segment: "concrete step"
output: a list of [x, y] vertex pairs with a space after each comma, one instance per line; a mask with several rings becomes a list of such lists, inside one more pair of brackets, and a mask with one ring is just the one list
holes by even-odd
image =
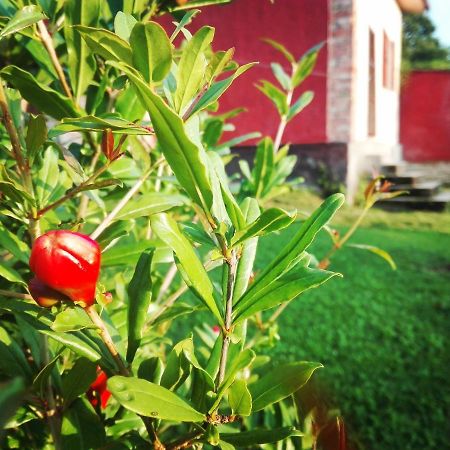
[[377, 206], [387, 210], [422, 210], [440, 212], [445, 210], [448, 204], [450, 206], [450, 191], [445, 191], [428, 197], [406, 195], [387, 200], [380, 201], [376, 203]]
[[438, 194], [439, 190], [441, 186], [441, 183], [435, 181], [421, 182], [414, 181], [413, 184], [395, 184], [390, 187], [389, 191], [408, 191], [410, 196], [425, 197], [430, 197]]

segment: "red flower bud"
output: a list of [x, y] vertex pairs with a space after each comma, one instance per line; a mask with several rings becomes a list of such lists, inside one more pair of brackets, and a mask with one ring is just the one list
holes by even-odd
[[37, 278], [35, 277], [29, 281], [28, 287], [31, 295], [38, 305], [43, 307], [47, 307], [49, 308], [57, 304], [61, 301], [70, 300], [68, 297], [57, 291], [47, 286]]
[[64, 230], [48, 231], [34, 242], [31, 253], [30, 262], [31, 269], [42, 283], [64, 295], [74, 302], [79, 303], [83, 308], [92, 305], [95, 300], [95, 290], [100, 268], [100, 249], [97, 243], [89, 237], [79, 233]]
[[108, 401], [112, 393], [107, 389], [107, 381], [108, 377], [102, 369], [98, 370], [98, 375], [96, 379], [90, 386], [89, 390], [87, 391], [87, 395], [90, 402], [94, 407], [98, 405], [98, 400], [100, 400], [101, 409], [105, 409]]

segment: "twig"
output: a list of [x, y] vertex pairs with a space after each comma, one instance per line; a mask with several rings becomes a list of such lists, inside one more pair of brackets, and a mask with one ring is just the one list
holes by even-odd
[[220, 364], [217, 379], [217, 387], [219, 387], [225, 378], [225, 374], [228, 354], [229, 347], [231, 340], [230, 334], [232, 325], [232, 316], [233, 296], [237, 267], [237, 261], [236, 252], [232, 251], [229, 259], [224, 263], [228, 264], [228, 277], [227, 282], [226, 303], [225, 326], [222, 331], [223, 335], [223, 342], [220, 360]]
[[13, 123], [12, 118], [10, 114], [7, 100], [5, 91], [2, 83], [0, 80], [0, 106], [2, 113], [4, 125], [10, 138], [11, 143], [12, 147], [12, 153], [14, 158], [17, 162], [18, 168], [21, 175], [24, 176], [26, 169], [26, 163], [24, 159], [22, 154], [22, 150], [18, 134], [16, 129]]
[[102, 339], [116, 363], [118, 369], [120, 374], [124, 376], [130, 376], [130, 373], [128, 369], [124, 364], [106, 327], [103, 321], [97, 312], [94, 305], [92, 305], [85, 308], [84, 309], [92, 321], [95, 326], [100, 330], [100, 335]]
[[23, 294], [0, 289], [0, 295], [2, 295], [6, 297], [17, 298], [19, 299], [30, 300], [32, 299], [31, 295], [27, 294]]
[[64, 91], [67, 96], [73, 101], [73, 96], [64, 74], [62, 67], [60, 63], [54, 47], [52, 38], [49, 34], [46, 26], [43, 20], [42, 20], [37, 23], [40, 37], [42, 42], [44, 45], [55, 69]]
[[117, 215], [125, 206], [133, 196], [141, 187], [150, 174], [153, 169], [153, 167], [146, 172], [144, 174], [119, 202], [116, 206], [105, 218], [94, 231], [90, 236], [94, 240], [105, 230], [114, 219]]
[[204, 432], [203, 430], [201, 431], [197, 431], [183, 437], [172, 443], [167, 446], [167, 450], [179, 450], [186, 449], [193, 446], [196, 440], [200, 437], [201, 437]]
[[[274, 142], [274, 151], [276, 154], [281, 145], [282, 136], [283, 136], [287, 123], [287, 115], [283, 115], [281, 118], [277, 131]], [[293, 93], [293, 89], [291, 89], [287, 92], [286, 99], [286, 100], [288, 108], [289, 108], [292, 100]]]

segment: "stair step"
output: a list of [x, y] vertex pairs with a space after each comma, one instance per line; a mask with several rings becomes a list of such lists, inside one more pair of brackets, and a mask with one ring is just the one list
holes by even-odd
[[437, 194], [441, 186], [441, 183], [432, 181], [427, 182], [416, 182], [412, 184], [395, 184], [389, 188], [390, 191], [408, 191], [411, 196], [425, 197], [429, 197]]
[[413, 196], [409, 195], [401, 196], [392, 199], [379, 201], [376, 205], [384, 209], [394, 210], [403, 209], [410, 209], [434, 211], [443, 211], [450, 202], [450, 191], [445, 191], [429, 197]]

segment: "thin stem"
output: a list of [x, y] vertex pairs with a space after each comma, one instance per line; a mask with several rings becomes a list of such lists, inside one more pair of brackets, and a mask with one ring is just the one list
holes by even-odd
[[76, 195], [84, 190], [86, 186], [92, 183], [103, 173], [109, 168], [109, 164], [102, 167], [94, 174], [75, 188], [69, 191], [62, 197], [51, 204], [45, 207], [37, 212], [37, 217], [40, 217], [48, 211], [53, 209], [57, 207], [61, 204], [70, 199], [76, 196]]
[[6, 94], [2, 83], [0, 80], [0, 106], [2, 113], [4, 125], [10, 138], [11, 143], [12, 147], [12, 153], [14, 158], [17, 162], [18, 167], [19, 171], [23, 176], [26, 171], [26, 163], [24, 159], [22, 154], [22, 150], [18, 134], [13, 122], [9, 109]]
[[60, 63], [54, 47], [52, 38], [49, 34], [46, 26], [43, 20], [42, 20], [37, 23], [40, 37], [42, 42], [48, 53], [55, 69], [64, 91], [67, 96], [73, 101], [73, 96], [64, 74], [62, 67]]
[[161, 285], [156, 302], [159, 303], [169, 287], [177, 273], [177, 267], [175, 263], [173, 263], [170, 267], [166, 274], [166, 275]]
[[153, 167], [147, 171], [127, 193], [119, 202], [116, 206], [105, 218], [94, 231], [90, 236], [94, 240], [105, 230], [114, 219], [117, 215], [125, 206], [133, 196], [134, 194], [138, 192], [141, 187], [150, 174], [153, 169]]
[[180, 450], [189, 448], [193, 446], [196, 440], [201, 437], [204, 432], [203, 430], [201, 431], [197, 431], [189, 434], [168, 445], [167, 448], [169, 450]]
[[0, 295], [2, 295], [6, 297], [17, 298], [19, 299], [30, 300], [32, 299], [31, 295], [27, 294], [23, 294], [0, 289]]
[[232, 318], [233, 296], [237, 267], [237, 261], [236, 252], [232, 250], [230, 258], [226, 260], [226, 264], [228, 264], [228, 274], [226, 294], [226, 304], [225, 323], [224, 330], [222, 330], [223, 336], [223, 342], [220, 360], [219, 370], [217, 378], [217, 387], [219, 387], [225, 378], [225, 374], [228, 354], [231, 339], [230, 335], [232, 326]]
[[[283, 115], [281, 118], [277, 131], [274, 142], [274, 152], [277, 153], [281, 145], [282, 138], [287, 124], [287, 115]], [[287, 92], [286, 99], [289, 108], [292, 100], [293, 93], [293, 89], [292, 89]]]
[[130, 376], [130, 372], [123, 362], [111, 337], [107, 328], [100, 316], [97, 312], [94, 305], [92, 305], [85, 308], [84, 309], [87, 314], [90, 318], [94, 325], [99, 329], [100, 335], [103, 341], [108, 349], [114, 360], [117, 366], [119, 373], [124, 376]]

